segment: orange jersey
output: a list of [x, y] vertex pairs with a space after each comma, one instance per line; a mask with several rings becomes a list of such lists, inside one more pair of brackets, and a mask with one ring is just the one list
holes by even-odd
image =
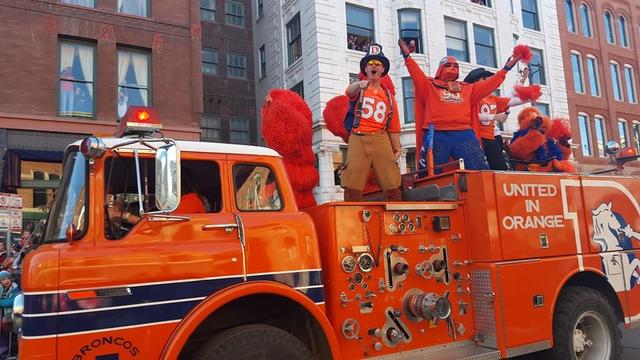
[[[412, 78], [415, 89], [416, 99], [416, 125], [421, 124], [425, 130], [429, 124], [434, 124], [436, 130], [464, 130], [472, 128], [471, 106], [489, 95], [504, 81], [507, 72], [501, 69], [494, 75], [481, 82], [470, 84], [458, 82], [461, 88], [461, 92], [451, 92], [447, 89], [435, 85], [432, 78], [426, 76], [417, 63], [409, 56], [404, 62]], [[420, 113], [424, 116], [419, 119]]]
[[479, 114], [488, 114], [492, 115], [491, 120], [480, 120], [480, 134], [482, 138], [494, 140], [495, 122], [492, 116], [507, 111], [509, 104], [510, 98], [500, 97], [492, 95], [489, 95], [478, 102]]
[[387, 128], [386, 124], [388, 117], [389, 111], [391, 111], [389, 104], [389, 98], [385, 89], [381, 87], [375, 89], [371, 86], [364, 90], [361, 107], [362, 110], [359, 124], [357, 128], [359, 132], [371, 133], [386, 129], [389, 132], [400, 132], [400, 127], [397, 103], [394, 97], [389, 94], [393, 105], [393, 112], [391, 116], [391, 122]]
[[173, 213], [176, 214], [188, 214], [203, 213], [205, 212], [205, 208], [203, 203], [199, 196], [195, 193], [191, 192], [183, 195], [180, 200], [180, 204]]

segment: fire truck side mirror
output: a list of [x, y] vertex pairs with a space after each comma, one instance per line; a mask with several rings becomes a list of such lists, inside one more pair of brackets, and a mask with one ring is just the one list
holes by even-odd
[[69, 224], [65, 232], [65, 236], [66, 240], [68, 243], [72, 243], [76, 238], [77, 234], [77, 229], [75, 225], [73, 224]]
[[617, 142], [613, 141], [608, 141], [605, 145], [604, 150], [607, 155], [615, 155], [619, 150], [620, 152], [620, 146]]
[[170, 212], [175, 210], [179, 206], [180, 192], [180, 155], [176, 143], [169, 143], [158, 148], [156, 152], [155, 163], [155, 199], [158, 210], [164, 212]]

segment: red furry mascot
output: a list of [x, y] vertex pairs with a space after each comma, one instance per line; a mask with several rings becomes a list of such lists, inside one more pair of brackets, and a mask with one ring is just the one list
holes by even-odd
[[[525, 171], [558, 172], [576, 172], [575, 168], [567, 159], [558, 140], [551, 135], [560, 136], [566, 141], [567, 129], [560, 128], [561, 124], [559, 124], [557, 129], [553, 131], [554, 123], [547, 117], [542, 116], [538, 110], [531, 107], [522, 110], [518, 116], [519, 130], [515, 132], [509, 147], [511, 159], [516, 161], [516, 170]], [[568, 134], [570, 139], [570, 131]]]
[[[349, 134], [345, 127], [344, 121], [350, 105], [349, 98], [347, 95], [342, 95], [332, 98], [327, 104], [322, 114], [328, 130], [332, 132], [336, 136], [341, 138], [347, 144], [349, 140]], [[385, 75], [380, 81], [382, 87], [389, 91], [389, 92], [394, 98], [396, 93], [394, 84], [389, 76]], [[367, 184], [364, 191], [366, 192], [378, 189], [375, 181], [375, 177], [373, 171], [370, 171]], [[358, 78], [360, 81], [365, 79], [364, 73], [359, 73]]]
[[312, 191], [319, 182], [319, 174], [314, 165], [315, 156], [312, 150], [312, 112], [304, 100], [296, 93], [290, 90], [274, 89], [268, 95], [262, 108], [262, 134], [267, 145], [281, 154], [299, 208], [305, 208], [317, 205]]

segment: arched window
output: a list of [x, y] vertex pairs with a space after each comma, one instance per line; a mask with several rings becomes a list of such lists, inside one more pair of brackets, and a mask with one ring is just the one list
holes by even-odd
[[615, 36], [613, 22], [613, 17], [609, 11], [605, 11], [604, 15], [605, 29], [605, 34], [607, 42], [611, 44], [615, 44]]
[[604, 151], [604, 147], [606, 143], [606, 135], [605, 120], [603, 116], [599, 115], [594, 115], [595, 134], [596, 134], [598, 157], [607, 157]]
[[36, 180], [43, 180], [45, 179], [44, 174], [44, 172], [40, 171], [34, 171], [33, 174], [33, 179]]
[[591, 139], [591, 133], [589, 117], [586, 113], [578, 113], [578, 121], [580, 136], [581, 147], [583, 156], [593, 156], [592, 146]]
[[582, 31], [582, 34], [587, 37], [591, 37], [592, 35], [591, 18], [591, 13], [589, 7], [584, 3], [582, 3], [580, 7], [580, 15]]
[[628, 33], [627, 28], [627, 23], [625, 18], [622, 15], [618, 17], [618, 30], [620, 38], [620, 45], [624, 47], [629, 47]]
[[623, 93], [621, 85], [620, 67], [618, 63], [614, 61], [610, 61], [610, 72], [613, 91], [614, 99], [617, 101], [623, 101]]
[[626, 147], [630, 145], [628, 137], [627, 120], [619, 117], [618, 122], [618, 130], [620, 142], [620, 146], [622, 147]]
[[572, 0], [565, 0], [564, 3], [565, 12], [567, 28], [569, 32], [577, 33], [577, 30], [575, 22], [575, 8]]
[[585, 92], [584, 80], [582, 60], [582, 56], [579, 52], [575, 51], [571, 51], [571, 58], [572, 72], [574, 87], [574, 92], [584, 94]]

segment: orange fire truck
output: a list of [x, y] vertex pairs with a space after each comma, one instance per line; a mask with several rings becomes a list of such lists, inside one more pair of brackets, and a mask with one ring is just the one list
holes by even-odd
[[[593, 176], [460, 170], [423, 179], [408, 178], [405, 189], [414, 201], [394, 202], [331, 203], [299, 211], [280, 156], [270, 149], [250, 146], [176, 141], [161, 137], [132, 136], [115, 138], [90, 137], [66, 148], [63, 178], [47, 223], [44, 239], [24, 260], [21, 279], [24, 292], [14, 306], [21, 359], [354, 359], [367, 358], [500, 359], [548, 349], [550, 359], [616, 359], [621, 351], [619, 321], [630, 327], [640, 319], [640, 182], [635, 178], [603, 174]], [[136, 108], [134, 119], [122, 121], [125, 127], [145, 134], [154, 113]], [[187, 192], [197, 194], [206, 212], [181, 214], [175, 211]]]

